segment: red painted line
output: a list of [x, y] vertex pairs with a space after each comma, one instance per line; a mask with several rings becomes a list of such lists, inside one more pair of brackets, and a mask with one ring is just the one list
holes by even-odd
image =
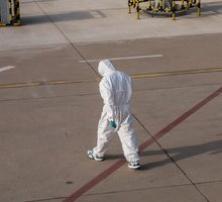
[[[195, 105], [189, 110], [187, 111], [179, 117], [164, 128], [162, 129], [153, 136], [156, 140], [157, 140], [166, 134], [175, 127], [185, 120], [200, 109], [201, 108], [212, 100], [216, 97], [220, 95], [221, 92], [222, 94], [222, 87], [210, 95], [200, 102]], [[146, 147], [150, 145], [150, 141], [152, 141], [152, 139], [149, 139], [140, 145], [140, 151], [143, 151]]]
[[111, 174], [121, 167], [125, 162], [125, 160], [123, 159], [121, 159], [117, 161], [111, 166], [107, 169], [103, 171], [103, 172], [99, 174], [90, 181], [81, 187], [68, 198], [63, 201], [65, 202], [73, 202], [77, 200], [80, 196], [89, 190], [100, 182], [104, 180], [106, 178]]
[[[140, 145], [140, 152], [141, 152], [153, 143], [154, 143], [154, 141], [159, 139], [181, 123], [205, 105], [218, 96], [222, 93], [222, 87], [210, 95], [200, 102], [195, 105], [175, 120], [162, 129], [154, 135], [152, 139], [149, 139]], [[85, 193], [91, 189], [105, 179], [110, 175], [117, 170], [123, 165], [124, 165], [125, 161], [124, 159], [121, 159], [117, 161], [112, 165], [101, 173], [99, 174], [87, 183], [74, 192], [73, 194], [63, 201], [64, 202], [73, 202], [75, 201]]]

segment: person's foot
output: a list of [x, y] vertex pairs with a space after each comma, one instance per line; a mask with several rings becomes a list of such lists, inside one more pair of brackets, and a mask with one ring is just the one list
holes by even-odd
[[139, 162], [137, 161], [133, 162], [129, 162], [128, 164], [128, 167], [131, 169], [137, 169], [141, 168], [141, 166]]
[[94, 150], [88, 150], [87, 153], [87, 155], [91, 160], [102, 161], [104, 160], [104, 157], [100, 157], [96, 155], [93, 151]]

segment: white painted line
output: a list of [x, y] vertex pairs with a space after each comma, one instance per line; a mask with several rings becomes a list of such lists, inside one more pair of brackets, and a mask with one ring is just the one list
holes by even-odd
[[208, 15], [212, 14], [216, 14], [216, 12], [212, 11], [204, 11], [201, 13], [206, 14], [210, 14]]
[[[150, 55], [134, 56], [122, 57], [108, 58], [106, 58], [111, 60], [111, 61], [126, 60], [133, 60], [138, 59], [153, 58], [159, 58], [164, 56], [161, 54], [153, 54], [155, 55]], [[89, 60], [80, 60], [79, 63], [83, 63], [92, 62], [90, 63], [98, 62], [103, 59], [91, 59]]]
[[96, 11], [91, 11], [90, 14], [95, 18], [101, 18], [102, 17], [100, 13]]
[[13, 66], [8, 66], [0, 68], [0, 72], [6, 71], [12, 69], [16, 67]]

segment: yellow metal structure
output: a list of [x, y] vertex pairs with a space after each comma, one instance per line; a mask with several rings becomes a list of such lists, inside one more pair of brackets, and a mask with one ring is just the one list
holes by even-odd
[[200, 16], [201, 14], [201, 4], [200, 0], [128, 0], [128, 4], [129, 12], [130, 14], [132, 12], [132, 8], [136, 9], [137, 20], [138, 19], [140, 19], [140, 14], [142, 10], [147, 12], [153, 15], [158, 14], [165, 14], [172, 17], [173, 20], [177, 19], [176, 18], [177, 13], [185, 12], [190, 9], [192, 8], [196, 8], [197, 10], [197, 15]]

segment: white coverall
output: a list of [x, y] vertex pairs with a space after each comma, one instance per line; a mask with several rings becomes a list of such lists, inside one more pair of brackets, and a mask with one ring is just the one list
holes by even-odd
[[[123, 151], [125, 157], [128, 162], [139, 162], [138, 147], [138, 140], [136, 135], [132, 126], [133, 119], [130, 110], [130, 102], [132, 94], [132, 81], [130, 77], [126, 74], [122, 72], [116, 70], [112, 64], [109, 60], [101, 60], [98, 67], [99, 74], [103, 77], [99, 84], [100, 94], [103, 99], [104, 103], [103, 111], [99, 122], [98, 129], [97, 146], [92, 151], [99, 157], [103, 157], [112, 138], [116, 132], [117, 132], [121, 142]], [[116, 129], [110, 125], [110, 121], [115, 121], [116, 125]]]

